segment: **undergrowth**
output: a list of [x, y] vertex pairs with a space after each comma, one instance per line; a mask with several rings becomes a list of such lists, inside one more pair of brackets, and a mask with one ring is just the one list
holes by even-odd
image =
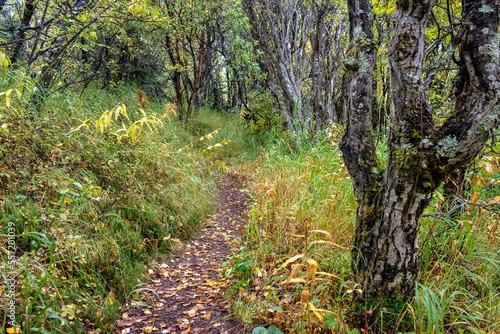
[[343, 164], [340, 152], [335, 144], [337, 137], [333, 143], [325, 141], [304, 146], [294, 152], [283, 138], [270, 141], [250, 170], [253, 174], [251, 185], [253, 200], [242, 248], [225, 270], [225, 274], [235, 278], [228, 296], [234, 313], [246, 324], [249, 331], [258, 326], [276, 326], [286, 333], [395, 333], [400, 332], [431, 333], [497, 333], [500, 329], [500, 236], [498, 232], [498, 210], [496, 205], [500, 200], [500, 190], [497, 185], [500, 170], [497, 157], [491, 152], [478, 159], [464, 179], [464, 192], [449, 198], [442, 197], [443, 189], [439, 190], [421, 223], [420, 248], [422, 264], [415, 296], [407, 301], [372, 303], [361, 298], [361, 291], [354, 281], [350, 251], [354, 236], [356, 207], [351, 182]]
[[[0, 262], [2, 275], [0, 289], [0, 331], [29, 333], [33, 331], [59, 333], [111, 332], [121, 306], [132, 304], [156, 259], [166, 257], [178, 238], [188, 238], [197, 230], [199, 222], [210, 213], [214, 191], [213, 172], [226, 169], [232, 155], [247, 143], [239, 134], [238, 117], [223, 115], [210, 110], [203, 110], [198, 117], [183, 125], [175, 120], [175, 107], [160, 101], [148, 102], [143, 93], [128, 86], [120, 86], [112, 90], [87, 89], [84, 94], [73, 92], [54, 94], [36, 111], [28, 102], [34, 93], [34, 84], [21, 70], [9, 71], [0, 76], [0, 154]], [[13, 328], [8, 315], [11, 301], [15, 304], [17, 327]], [[14, 255], [16, 262], [14, 276], [8, 268], [8, 255]], [[15, 227], [14, 248], [8, 248], [10, 226]], [[13, 299], [6, 292], [14, 290]]]

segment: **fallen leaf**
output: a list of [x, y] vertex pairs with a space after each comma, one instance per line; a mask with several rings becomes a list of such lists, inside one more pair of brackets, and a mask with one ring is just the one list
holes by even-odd
[[495, 204], [500, 202], [500, 196], [495, 196], [489, 203], [488, 201], [488, 205], [490, 205]]

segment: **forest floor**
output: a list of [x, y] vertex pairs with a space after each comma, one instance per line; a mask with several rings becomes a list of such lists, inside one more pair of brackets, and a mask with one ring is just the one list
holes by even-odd
[[217, 180], [218, 193], [214, 203], [214, 218], [203, 225], [196, 237], [184, 243], [178, 243], [177, 250], [169, 261], [159, 264], [150, 276], [147, 286], [142, 290], [141, 297], [145, 305], [129, 307], [125, 309], [116, 325], [114, 333], [166, 333], [170, 334], [195, 333], [242, 333], [243, 327], [233, 320], [229, 314], [227, 300], [224, 293], [228, 281], [220, 274], [230, 255], [239, 248], [238, 238], [243, 235], [244, 226], [248, 218], [249, 197], [242, 191], [245, 181], [233, 174], [227, 174]]

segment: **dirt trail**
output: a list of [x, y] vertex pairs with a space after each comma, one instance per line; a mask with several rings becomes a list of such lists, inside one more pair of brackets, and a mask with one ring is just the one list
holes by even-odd
[[245, 224], [248, 218], [248, 195], [240, 191], [244, 183], [234, 175], [226, 175], [217, 182], [218, 188], [218, 194], [214, 204], [214, 220], [203, 227], [195, 239], [185, 242], [177, 251], [170, 260], [161, 265], [150, 277], [147, 287], [156, 292], [160, 298], [151, 293], [144, 293], [142, 298], [150, 307], [135, 307], [126, 309], [115, 327], [114, 333], [166, 333], [170, 334], [199, 333], [216, 333], [237, 334], [244, 333], [243, 328], [232, 320], [227, 310], [226, 297], [222, 294], [225, 289], [226, 281], [220, 274], [222, 262], [226, 261], [234, 248], [239, 246], [234, 242], [242, 233]]

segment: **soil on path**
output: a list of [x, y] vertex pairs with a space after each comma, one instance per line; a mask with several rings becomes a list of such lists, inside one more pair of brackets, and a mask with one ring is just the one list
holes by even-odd
[[147, 302], [148, 307], [132, 307], [125, 310], [115, 328], [114, 333], [163, 333], [174, 334], [194, 333], [213, 334], [217, 333], [236, 334], [244, 333], [244, 328], [233, 320], [227, 310], [227, 304], [224, 292], [227, 281], [221, 275], [221, 264], [228, 259], [234, 248], [238, 247], [236, 241], [243, 233], [244, 225], [248, 218], [248, 195], [242, 191], [243, 181], [234, 175], [226, 175], [217, 182], [218, 194], [214, 204], [214, 220], [207, 223], [201, 230], [196, 238], [187, 242], [180, 247], [169, 261], [160, 265], [150, 277], [147, 288], [155, 291], [159, 298], [152, 293], [144, 292], [141, 299]]

